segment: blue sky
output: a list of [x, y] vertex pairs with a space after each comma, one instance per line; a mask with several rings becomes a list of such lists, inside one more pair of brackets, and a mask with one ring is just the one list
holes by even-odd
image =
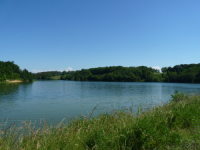
[[143, 66], [153, 67], [157, 66], [161, 67], [170, 66], [181, 64], [200, 63], [200, 0], [135, 0], [44, 0], [0, 0], [0, 61], [13, 61], [23, 69], [25, 68], [31, 71], [62, 70], [69, 69], [77, 70], [97, 67], [114, 66]]

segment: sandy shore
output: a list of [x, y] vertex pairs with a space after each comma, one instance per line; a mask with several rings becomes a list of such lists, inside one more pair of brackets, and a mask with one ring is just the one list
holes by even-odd
[[6, 82], [11, 83], [22, 82], [24, 81], [18, 80], [6, 80]]

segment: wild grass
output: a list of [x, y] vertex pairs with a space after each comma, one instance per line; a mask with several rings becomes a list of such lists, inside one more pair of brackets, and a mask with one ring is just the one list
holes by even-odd
[[14, 124], [6, 128], [1, 127], [0, 134], [0, 149], [6, 150], [7, 149], [16, 149], [23, 150], [39, 149], [43, 150], [56, 149], [60, 150], [65, 149], [83, 150], [87, 149], [100, 150], [118, 149], [123, 150], [128, 149], [132, 150], [151, 149], [195, 149], [200, 149], [200, 95], [190, 95], [177, 92], [172, 97], [170, 102], [161, 106], [154, 107], [149, 110], [139, 106], [137, 114], [134, 114], [131, 107], [127, 109], [113, 111], [110, 113], [102, 113], [96, 117], [92, 117], [92, 114], [87, 117], [83, 116], [67, 122], [61, 122], [61, 124], [49, 126], [45, 123], [37, 129], [33, 126], [31, 127], [31, 122], [24, 122], [20, 127], [15, 127]]

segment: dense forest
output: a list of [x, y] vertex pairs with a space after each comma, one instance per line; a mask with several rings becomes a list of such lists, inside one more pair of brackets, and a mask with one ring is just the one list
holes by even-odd
[[106, 81], [129, 82], [167, 82], [190, 83], [200, 83], [200, 64], [185, 64], [177, 65], [173, 67], [163, 67], [161, 72], [157, 70], [150, 67], [143, 66], [135, 67], [126, 67], [118, 66], [102, 67], [85, 69], [74, 71], [70, 71], [66, 72], [66, 71], [61, 72], [57, 71], [52, 71], [36, 73], [34, 74], [25, 69], [21, 70], [18, 65], [14, 64], [14, 62], [8, 61], [6, 62], [0, 61], [0, 82], [3, 82], [7, 80], [17, 80], [15, 79], [26, 81], [31, 81], [34, 79], [52, 79], [56, 76], [60, 78], [57, 78], [62, 80], [85, 81]]
[[163, 81], [166, 82], [172, 82], [189, 83], [200, 83], [200, 63], [198, 64], [185, 64], [177, 65], [172, 68], [173, 67], [164, 67], [162, 68], [163, 76]]
[[85, 69], [79, 70], [81, 71], [66, 72], [62, 72], [61, 79], [61, 80], [65, 80], [86, 81], [106, 81], [137, 82], [168, 82], [189, 83], [200, 83], [200, 64], [180, 64], [182, 65], [177, 65], [173, 67], [163, 67], [162, 69], [162, 73], [158, 70], [143, 66], [135, 67], [124, 67], [120, 66], [104, 67]]
[[42, 72], [34, 74], [35, 79], [52, 79], [52, 77], [56, 76], [60, 76], [59, 80], [60, 79], [63, 80], [84, 81], [107, 81], [128, 82], [168, 82], [189, 83], [200, 83], [200, 64], [180, 64], [182, 65], [177, 65], [173, 67], [163, 67], [161, 72], [158, 70], [154, 69], [150, 67], [143, 66], [135, 67], [109, 66], [111, 67], [101, 67], [95, 68], [85, 69], [74, 71], [70, 71], [66, 72], [66, 71], [61, 72], [57, 71]]
[[0, 82], [5, 82], [7, 80], [17, 80], [28, 81], [32, 81], [33, 79], [33, 74], [27, 70], [26, 69], [22, 70], [20, 69], [18, 65], [14, 64], [14, 62], [8, 61], [6, 62], [0, 61]]
[[65, 72], [67, 71], [59, 72], [57, 71], [43, 72], [35, 74], [35, 78], [38, 79], [51, 79], [51, 77], [60, 75], [60, 79], [63, 80], [84, 81], [108, 81], [129, 82], [169, 82], [190, 83], [200, 83], [200, 64], [180, 64], [182, 65], [177, 65], [173, 67], [163, 67], [161, 72], [158, 70], [148, 67], [144, 66], [134, 67], [110, 66], [111, 67], [100, 67], [96, 68], [84, 69], [76, 71], [71, 71]]
[[155, 78], [151, 79], [150, 78], [154, 73], [158, 73], [158, 71], [154, 69], [143, 66], [137, 67], [128, 67], [116, 66], [112, 66], [110, 67], [104, 67], [85, 69], [80, 70], [82, 71], [68, 72], [63, 72], [61, 78], [63, 80], [67, 80], [86, 81], [117, 81], [136, 82], [147, 81], [152, 80], [159, 81], [159, 79], [156, 75]]

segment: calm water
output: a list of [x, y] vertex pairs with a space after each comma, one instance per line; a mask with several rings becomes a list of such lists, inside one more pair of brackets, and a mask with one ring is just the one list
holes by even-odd
[[200, 84], [192, 84], [170, 83], [152, 83], [108, 82], [88, 82], [66, 81], [56, 81], [36, 81], [32, 83], [0, 83], [0, 119], [4, 121], [9, 117], [8, 123], [11, 123], [15, 121], [24, 120], [36, 121], [38, 124], [40, 119], [44, 118], [49, 124], [52, 123], [52, 117], [55, 123], [59, 123], [63, 118], [74, 117], [82, 114], [86, 115], [91, 112], [96, 105], [99, 104], [95, 111], [95, 115], [103, 111], [107, 111], [111, 108], [120, 108], [126, 106], [137, 106], [142, 103], [151, 107], [151, 106], [160, 104], [163, 102], [168, 102], [171, 96], [170, 95], [174, 93], [174, 90], [185, 91], [183, 92], [194, 93], [200, 92]]

